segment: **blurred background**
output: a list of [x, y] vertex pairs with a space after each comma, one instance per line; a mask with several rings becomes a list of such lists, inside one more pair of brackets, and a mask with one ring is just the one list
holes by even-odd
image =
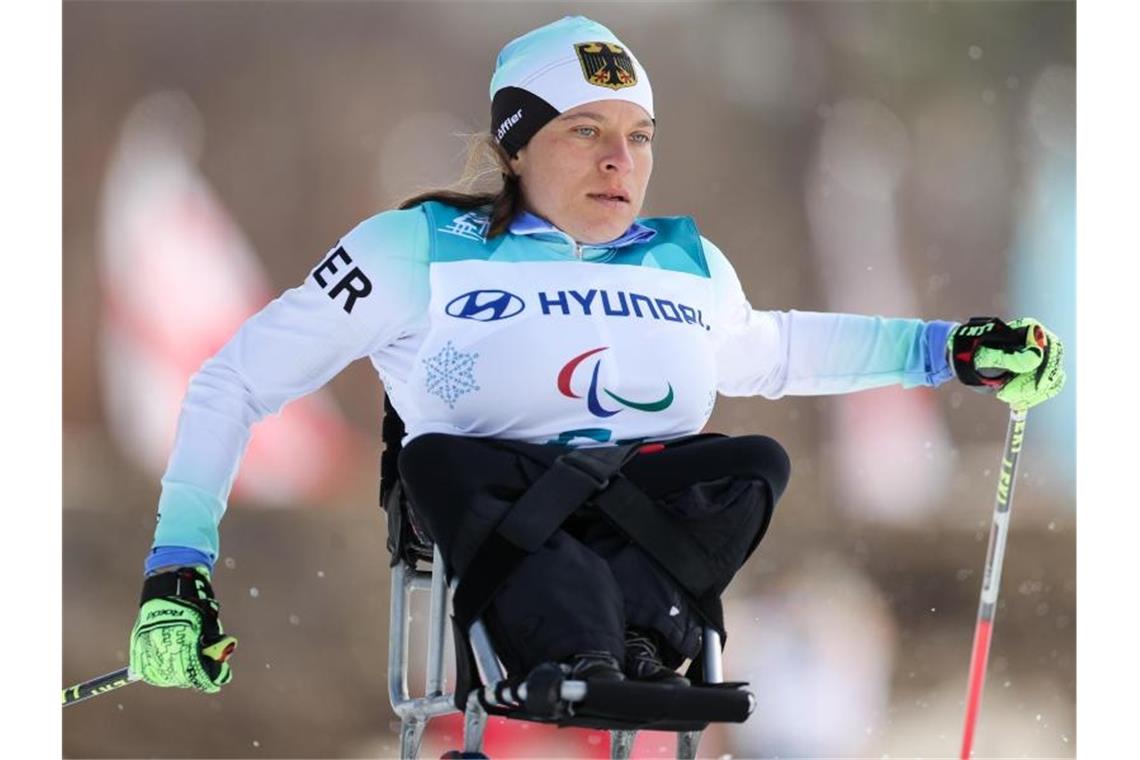
[[[66, 2], [63, 6], [63, 676], [69, 684], [124, 666], [163, 471], [186, 379], [249, 315], [306, 274], [352, 225], [422, 189], [451, 183], [463, 169], [464, 135], [487, 129], [489, 78], [498, 49], [511, 38], [566, 14], [583, 13], [611, 27], [637, 54], [655, 86], [658, 130], [646, 215], [689, 214], [732, 261], [754, 306], [964, 320], [972, 315], [1036, 316], [1067, 340], [1068, 387], [1029, 417], [975, 755], [1072, 758], [1075, 754], [1075, 177], [1075, 6], [1065, 2], [621, 3]], [[745, 725], [706, 731], [701, 756], [768, 757], [951, 756], [959, 746], [970, 649], [1007, 412], [1001, 403], [950, 383], [939, 390], [884, 390], [827, 398], [720, 399], [708, 429], [731, 434], [761, 432], [781, 440], [793, 459], [793, 476], [765, 541], [728, 590], [726, 676], [751, 682], [760, 706]], [[393, 757], [399, 727], [387, 700], [388, 558], [377, 490], [383, 388], [367, 362], [356, 362], [322, 390], [257, 427], [224, 523], [216, 578], [225, 624], [241, 638], [233, 683], [215, 697], [134, 685], [63, 712], [65, 757]], [[607, 757], [609, 739], [598, 733], [492, 721], [486, 744], [494, 757]], [[428, 730], [423, 757], [460, 745], [460, 721], [442, 719]], [[636, 757], [671, 757], [672, 735], [642, 733]]]

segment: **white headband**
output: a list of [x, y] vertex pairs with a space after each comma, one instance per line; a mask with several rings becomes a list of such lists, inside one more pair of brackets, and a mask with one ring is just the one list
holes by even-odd
[[491, 134], [513, 157], [541, 127], [558, 115], [582, 104], [602, 100], [624, 100], [641, 106], [650, 117], [654, 117], [652, 91], [647, 75], [634, 55], [609, 29], [587, 18], [579, 16], [565, 18], [534, 30], [508, 43], [499, 54], [490, 87], [492, 106]]

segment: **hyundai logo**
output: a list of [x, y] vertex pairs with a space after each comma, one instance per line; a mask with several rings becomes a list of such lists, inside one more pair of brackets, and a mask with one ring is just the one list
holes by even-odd
[[448, 315], [458, 318], [487, 322], [510, 318], [522, 312], [526, 306], [519, 296], [500, 290], [477, 290], [460, 295], [449, 302], [444, 310]]

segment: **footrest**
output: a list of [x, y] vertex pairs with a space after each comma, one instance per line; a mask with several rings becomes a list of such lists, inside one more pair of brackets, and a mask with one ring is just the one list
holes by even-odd
[[712, 722], [744, 722], [755, 707], [755, 696], [742, 688], [746, 683], [727, 683], [691, 686], [673, 686], [631, 681], [593, 681], [565, 680], [564, 673], [556, 664], [536, 667], [524, 683], [511, 685], [506, 682], [475, 692], [489, 713], [525, 720], [568, 726], [608, 729], [647, 729], [667, 731], [700, 731]]
[[755, 698], [751, 693], [732, 684], [697, 686], [668, 686], [627, 681], [623, 682], [601, 682], [588, 684], [584, 698], [575, 704], [573, 710], [576, 715], [614, 718], [622, 721], [645, 722], [677, 721], [687, 723], [731, 722], [743, 723], [755, 707]]

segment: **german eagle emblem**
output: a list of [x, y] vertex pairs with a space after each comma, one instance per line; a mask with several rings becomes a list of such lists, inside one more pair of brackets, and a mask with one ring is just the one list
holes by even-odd
[[588, 42], [574, 45], [576, 52], [581, 63], [584, 77], [591, 84], [616, 90], [637, 85], [637, 78], [632, 61], [628, 53], [619, 45], [602, 42]]

